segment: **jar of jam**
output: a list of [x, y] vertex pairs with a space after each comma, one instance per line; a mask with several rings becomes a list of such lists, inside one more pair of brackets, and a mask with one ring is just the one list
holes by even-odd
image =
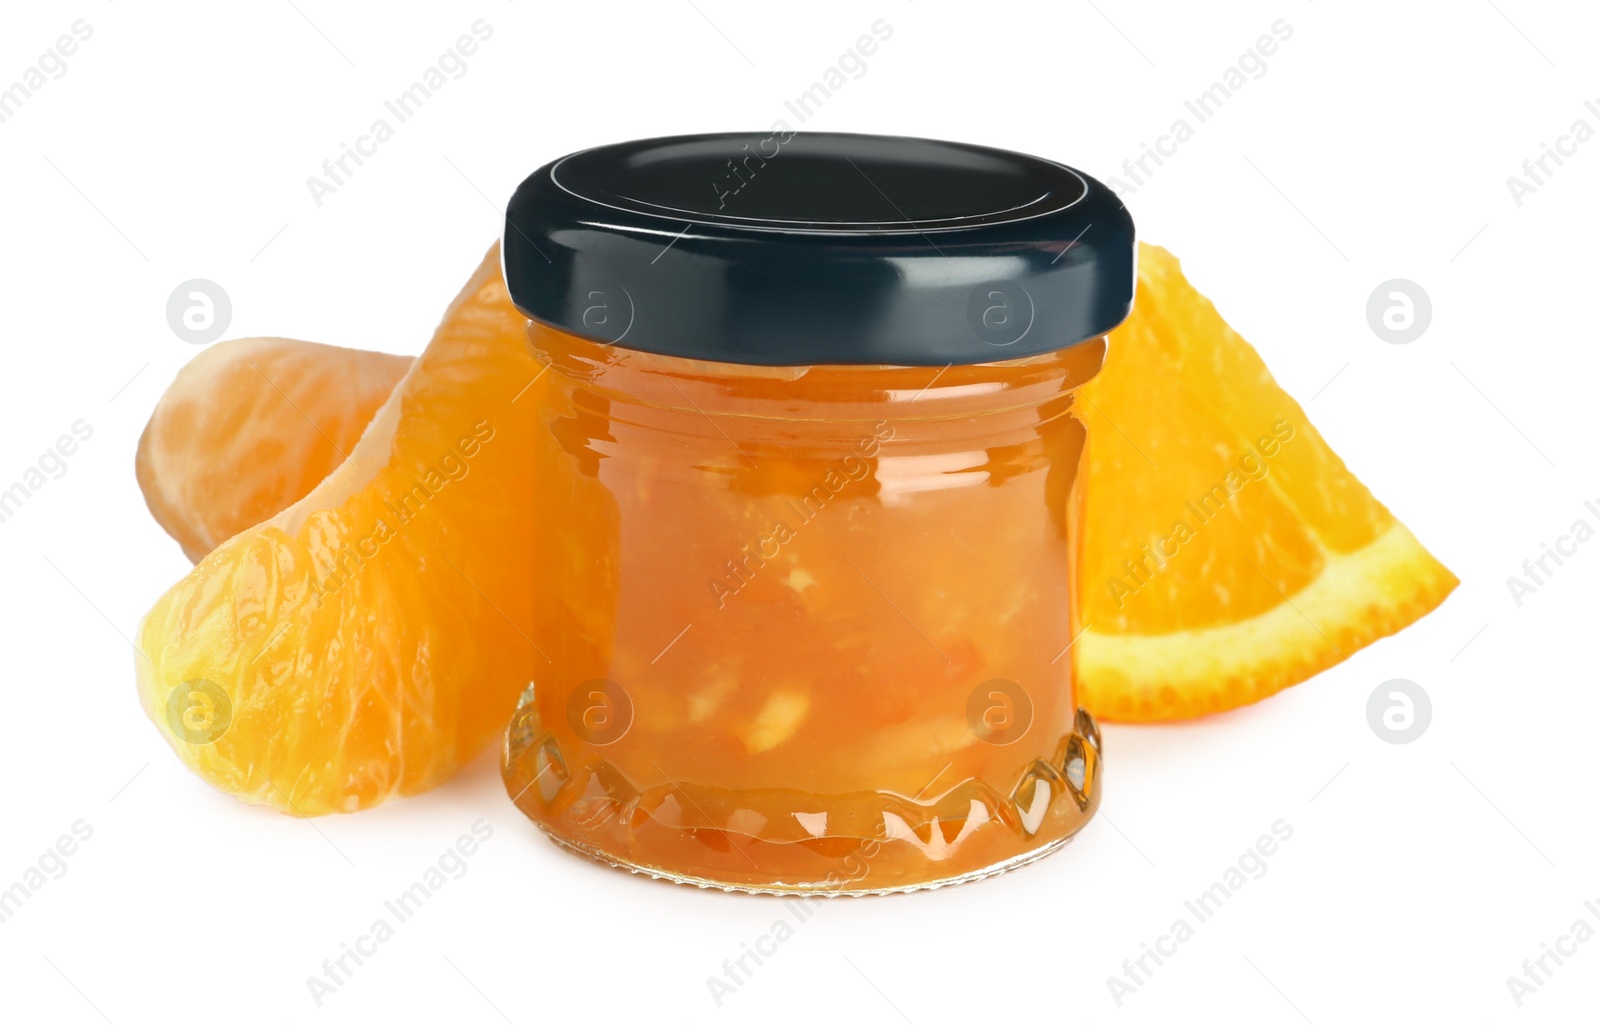
[[537, 448], [527, 455], [538, 495], [527, 526], [539, 535], [533, 640], [550, 662], [527, 689], [505, 737], [503, 779], [517, 806], [557, 842], [613, 865], [675, 881], [757, 892], [859, 893], [913, 890], [978, 878], [1033, 860], [1063, 845], [1093, 814], [1100, 790], [1100, 739], [1092, 718], [1074, 703], [1073, 641], [1082, 627], [1077, 587], [1086, 434], [1076, 391], [1102, 365], [1106, 335], [1131, 309], [1135, 255], [1132, 219], [1107, 187], [1054, 161], [984, 147], [897, 137], [781, 132], [671, 137], [593, 148], [543, 166], [521, 185], [508, 207], [502, 252], [511, 299], [530, 317], [528, 341], [545, 364]]

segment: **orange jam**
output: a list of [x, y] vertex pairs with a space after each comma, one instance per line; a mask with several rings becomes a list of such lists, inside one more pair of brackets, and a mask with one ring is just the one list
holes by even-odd
[[1080, 475], [1086, 435], [1072, 391], [1100, 368], [1104, 339], [1016, 361], [939, 368], [875, 366], [757, 367], [660, 356], [596, 343], [534, 323], [529, 337], [550, 367], [532, 523], [549, 526], [538, 564], [535, 643], [550, 662], [528, 689], [507, 733], [504, 780], [519, 807], [557, 841], [614, 864], [681, 881], [763, 891], [865, 892], [918, 888], [985, 875], [1044, 854], [1084, 825], [1099, 794], [1099, 734], [1072, 697]]

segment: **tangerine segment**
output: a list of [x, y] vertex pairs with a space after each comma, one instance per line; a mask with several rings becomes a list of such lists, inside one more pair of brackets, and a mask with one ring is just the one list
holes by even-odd
[[1367, 644], [1405, 627], [1436, 607], [1459, 582], [1368, 491], [1328, 446], [1297, 403], [1278, 387], [1258, 355], [1184, 278], [1176, 258], [1160, 247], [1141, 245], [1137, 307], [1112, 335], [1104, 371], [1082, 389], [1091, 437], [1083, 584], [1088, 625], [1078, 645], [1084, 705], [1108, 720], [1151, 721], [1191, 717], [1250, 704], [1335, 664]]
[[309, 492], [340, 464], [411, 364], [412, 358], [280, 338], [245, 338], [214, 344], [186, 365], [164, 393], [140, 439], [136, 460], [137, 479], [153, 516], [194, 562], [228, 538], [278, 513]]
[[[245, 530], [213, 551], [157, 603], [139, 630], [139, 686], [143, 707], [186, 764], [213, 785], [246, 801], [302, 815], [358, 810], [397, 794], [419, 793], [445, 780], [503, 729], [520, 691], [543, 660], [530, 641], [533, 482], [525, 470], [542, 372], [525, 341], [524, 319], [507, 300], [493, 248], [450, 308], [429, 346], [375, 417], [347, 460], [304, 498], [271, 520]], [[196, 715], [225, 715], [226, 722], [196, 724]]]

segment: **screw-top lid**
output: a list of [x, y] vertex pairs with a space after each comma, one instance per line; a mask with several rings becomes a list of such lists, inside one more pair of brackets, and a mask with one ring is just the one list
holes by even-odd
[[786, 132], [680, 136], [622, 143], [581, 151], [541, 167], [521, 184], [508, 206], [502, 251], [510, 298], [530, 317], [573, 334], [650, 353], [758, 365], [865, 364], [937, 365], [992, 362], [1052, 351], [1104, 334], [1124, 320], [1132, 305], [1135, 275], [1134, 224], [1111, 189], [1080, 171], [1041, 158], [980, 146], [902, 137]]

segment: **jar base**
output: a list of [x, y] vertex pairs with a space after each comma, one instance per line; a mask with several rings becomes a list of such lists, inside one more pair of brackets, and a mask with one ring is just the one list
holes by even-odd
[[609, 853], [598, 847], [560, 835], [542, 823], [534, 822], [541, 832], [557, 846], [576, 855], [628, 873], [663, 882], [731, 893], [770, 896], [819, 896], [827, 898], [893, 895], [931, 890], [982, 880], [1031, 864], [1063, 848], [1075, 837], [1075, 833], [1055, 839], [1037, 848], [985, 867], [950, 876], [911, 884], [873, 888], [845, 889], [824, 882], [756, 886], [675, 873], [636, 863]]
[[[568, 750], [541, 725], [531, 686], [507, 731], [502, 772], [512, 802], [559, 845], [607, 865], [657, 879], [732, 892], [823, 895], [914, 892], [983, 878], [1032, 862], [1061, 847], [1091, 819], [1100, 801], [1100, 730], [1086, 711], [1078, 709], [1072, 729], [1060, 737], [1052, 756], [1036, 758], [1000, 787], [975, 776], [951, 783], [947, 791], [925, 799], [879, 790], [827, 795], [777, 790], [731, 790], [670, 780], [643, 786], [584, 744]], [[874, 834], [862, 833], [865, 823], [879, 823]], [[829, 822], [843, 826], [823, 836]]]

